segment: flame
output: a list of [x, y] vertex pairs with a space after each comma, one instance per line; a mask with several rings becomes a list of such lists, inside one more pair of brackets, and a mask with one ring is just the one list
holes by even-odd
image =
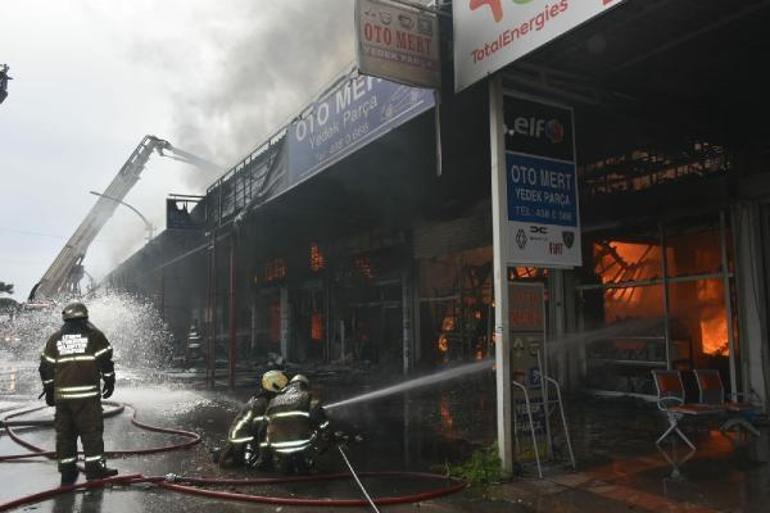
[[442, 395], [439, 404], [439, 412], [441, 420], [442, 427], [445, 432], [449, 433], [453, 431], [454, 423], [453, 415], [452, 415], [448, 400], [446, 395]]
[[713, 317], [709, 319], [702, 319], [700, 323], [702, 347], [704, 353], [717, 356], [728, 356], [729, 352], [727, 328], [727, 321], [723, 311], [722, 316]]
[[[701, 352], [706, 355], [725, 356], [729, 355], [728, 331], [723, 282], [717, 279], [696, 280], [693, 288], [669, 289], [672, 299], [672, 316], [688, 325], [693, 340], [700, 338]], [[594, 244], [594, 270], [604, 285], [661, 278], [661, 246], [652, 244], [609, 241], [603, 244]], [[658, 317], [664, 314], [662, 306], [663, 293], [661, 284], [656, 286], [618, 287], [605, 289], [605, 319], [610, 322], [626, 318]], [[696, 249], [696, 268], [708, 269], [719, 263], [720, 256], [718, 247], [712, 244], [714, 237], [704, 236], [697, 239], [690, 238], [686, 241]], [[669, 257], [669, 262], [672, 266], [677, 260]], [[678, 293], [670, 292], [678, 289]]]
[[[660, 276], [661, 262], [661, 254], [660, 247], [651, 244], [610, 241], [605, 244], [594, 244], [595, 272], [600, 278], [603, 284], [615, 284], [655, 278]], [[631, 317], [658, 316], [662, 315], [662, 287], [618, 287], [605, 290], [605, 300], [606, 318], [608, 322]]]
[[444, 353], [448, 351], [449, 347], [449, 343], [448, 339], [445, 334], [441, 334], [438, 340], [438, 348], [439, 352]]
[[324, 315], [318, 312], [314, 312], [311, 316], [311, 340], [315, 342], [319, 342], [323, 340], [324, 336]]
[[323, 270], [326, 266], [325, 258], [317, 242], [312, 242], [310, 248], [310, 267], [311, 271], [316, 272]]
[[727, 318], [724, 306], [723, 284], [718, 280], [705, 280], [697, 282], [696, 297], [705, 306], [700, 311], [701, 316], [700, 325], [702, 349], [704, 354], [724, 356], [729, 355]]

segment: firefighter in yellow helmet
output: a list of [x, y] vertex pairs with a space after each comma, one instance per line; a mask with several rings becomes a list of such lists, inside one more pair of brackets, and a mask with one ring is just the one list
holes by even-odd
[[[83, 447], [87, 480], [101, 479], [116, 475], [119, 471], [107, 467], [104, 456], [103, 421], [101, 399], [110, 397], [114, 390], [115, 378], [112, 349], [105, 335], [88, 321], [88, 310], [81, 302], [67, 304], [62, 313], [64, 325], [48, 339], [41, 356], [39, 370], [43, 385], [46, 403], [50, 406], [55, 406], [56, 451], [62, 486], [74, 484], [78, 478], [77, 455], [77, 440], [79, 436]], [[102, 379], [105, 386], [100, 390]]]
[[218, 463], [222, 466], [228, 466], [243, 465], [254, 468], [265, 466], [268, 462], [260, 446], [264, 440], [267, 426], [267, 420], [265, 413], [270, 400], [287, 385], [288, 379], [284, 373], [278, 370], [271, 370], [262, 375], [259, 386], [255, 394], [241, 409], [228, 430], [228, 440], [218, 456]]
[[299, 374], [293, 377], [285, 388], [270, 401], [266, 414], [268, 420], [267, 435], [264, 445], [270, 449], [273, 455], [274, 464], [282, 473], [306, 473], [314, 466], [314, 455], [323, 451], [329, 430], [329, 422], [319, 401], [313, 397], [310, 391], [310, 382], [306, 376]]

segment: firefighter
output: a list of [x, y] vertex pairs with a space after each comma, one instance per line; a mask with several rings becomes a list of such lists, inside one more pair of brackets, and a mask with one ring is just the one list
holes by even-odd
[[284, 373], [279, 370], [271, 370], [263, 374], [256, 393], [242, 408], [233, 421], [228, 431], [228, 442], [216, 457], [218, 463], [222, 466], [238, 465], [242, 464], [254, 468], [263, 467], [268, 463], [264, 453], [259, 445], [264, 441], [267, 427], [267, 420], [265, 414], [270, 400], [287, 385], [288, 379]]
[[[76, 302], [67, 305], [62, 312], [64, 326], [49, 338], [42, 353], [39, 371], [43, 384], [46, 403], [50, 406], [55, 406], [56, 451], [62, 486], [74, 484], [78, 478], [77, 455], [77, 438], [80, 437], [84, 453], [86, 480], [101, 479], [116, 475], [118, 471], [105, 465], [101, 397], [109, 398], [114, 390], [115, 378], [112, 349], [105, 335], [88, 321], [88, 310], [84, 304]], [[100, 392], [100, 380], [105, 382]]]
[[329, 422], [319, 401], [312, 396], [309, 390], [310, 382], [304, 375], [299, 374], [294, 376], [283, 390], [271, 400], [267, 410], [268, 424], [266, 441], [262, 444], [272, 450], [274, 466], [284, 473], [306, 473], [314, 466], [314, 454], [324, 451], [328, 436]]

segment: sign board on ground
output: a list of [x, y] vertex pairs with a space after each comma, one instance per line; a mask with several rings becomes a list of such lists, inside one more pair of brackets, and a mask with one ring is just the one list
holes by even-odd
[[289, 155], [289, 183], [293, 186], [316, 174], [390, 131], [433, 107], [435, 103], [433, 91], [394, 83], [383, 79], [365, 76], [356, 76], [344, 80], [316, 102], [307, 110], [305, 115], [289, 124], [287, 136]]
[[506, 195], [507, 219], [504, 224], [505, 236], [504, 257], [507, 263], [515, 265], [526, 264], [544, 267], [567, 267], [580, 266], [582, 262], [578, 185], [574, 151], [573, 111], [569, 109], [505, 95], [503, 99], [505, 144], [506, 187], [499, 192]]
[[584, 22], [621, 3], [624, 0], [453, 0], [455, 89], [460, 91]]
[[[545, 306], [544, 285], [540, 283], [529, 283], [515, 282], [509, 284], [509, 314], [511, 345], [511, 378], [527, 388], [535, 433], [541, 457], [545, 455], [548, 431], [543, 398], [543, 382], [541, 365], [545, 360]], [[514, 430], [516, 438], [517, 456], [518, 461], [535, 459], [527, 405], [524, 396], [518, 388], [513, 388], [513, 399]]]
[[440, 88], [441, 76], [441, 67], [439, 37], [439, 28], [437, 15], [384, 0], [357, 0], [355, 14], [357, 45], [357, 65], [360, 73], [383, 78], [404, 84], [433, 88]]

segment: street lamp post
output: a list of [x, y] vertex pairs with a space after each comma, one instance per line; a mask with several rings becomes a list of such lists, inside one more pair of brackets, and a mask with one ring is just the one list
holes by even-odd
[[147, 232], [147, 238], [148, 242], [152, 240], [154, 232], [154, 227], [144, 215], [137, 209], [131, 205], [119, 199], [109, 196], [105, 194], [94, 191], [89, 191], [90, 194], [104, 198], [118, 203], [125, 206], [131, 210], [139, 216], [145, 225]]

